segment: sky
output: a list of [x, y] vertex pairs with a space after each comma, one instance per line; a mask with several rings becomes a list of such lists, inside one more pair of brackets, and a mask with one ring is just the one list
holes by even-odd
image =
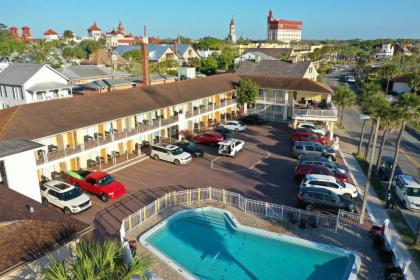
[[51, 28], [60, 34], [68, 28], [80, 36], [87, 36], [87, 29], [95, 20], [102, 31], [110, 31], [118, 25], [118, 20], [122, 21], [127, 32], [137, 35], [142, 35], [143, 26], [147, 25], [149, 35], [164, 38], [174, 38], [178, 34], [196, 39], [206, 36], [225, 38], [228, 34], [230, 18], [235, 18], [237, 36], [254, 39], [266, 39], [266, 21], [268, 10], [272, 9], [275, 18], [303, 21], [302, 39], [341, 39], [408, 38], [420, 39], [420, 0], [264, 0], [180, 0], [176, 1], [158, 0], [14, 0], [0, 0], [1, 23], [20, 28], [24, 25], [30, 25], [33, 37], [40, 38], [47, 29]]

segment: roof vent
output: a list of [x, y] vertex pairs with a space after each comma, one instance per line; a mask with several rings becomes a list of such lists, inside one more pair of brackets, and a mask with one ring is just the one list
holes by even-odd
[[258, 55], [256, 55], [255, 58], [255, 62], [258, 63], [261, 61], [261, 57]]
[[30, 205], [26, 205], [26, 207], [27, 207], [29, 212], [32, 213], [36, 212], [35, 211], [34, 207]]

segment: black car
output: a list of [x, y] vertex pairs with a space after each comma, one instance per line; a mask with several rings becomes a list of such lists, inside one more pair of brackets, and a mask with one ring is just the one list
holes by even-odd
[[[393, 161], [393, 157], [389, 156], [382, 156], [379, 165], [378, 176], [384, 181], [389, 181], [391, 174], [392, 166], [394, 159]], [[397, 164], [395, 168], [395, 175], [399, 175], [403, 173], [401, 169], [398, 164]]]
[[232, 134], [231, 130], [230, 130], [226, 128], [220, 127], [216, 127], [218, 128], [214, 128], [213, 131], [217, 132], [221, 134], [222, 134], [223, 138], [226, 140], [232, 138]]
[[309, 187], [305, 187], [299, 192], [298, 197], [298, 201], [299, 205], [304, 207], [307, 210], [311, 210], [316, 209], [328, 211], [333, 212], [338, 212], [339, 210], [343, 210], [351, 212], [355, 212], [355, 207], [351, 199], [343, 196], [338, 195], [334, 193], [329, 190], [321, 188]]
[[266, 121], [266, 120], [260, 116], [255, 114], [251, 114], [253, 115], [248, 115], [243, 117], [240, 119], [238, 120], [246, 124], [257, 125], [262, 125], [267, 122]]
[[175, 145], [179, 147], [184, 151], [190, 154], [194, 157], [202, 157], [204, 154], [203, 150], [197, 148], [193, 143], [186, 141], [181, 141], [174, 144]]

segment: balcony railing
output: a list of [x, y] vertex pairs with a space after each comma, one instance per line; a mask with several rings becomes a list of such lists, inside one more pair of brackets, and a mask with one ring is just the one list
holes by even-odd
[[55, 160], [87, 150], [88, 150], [119, 140], [142, 133], [148, 131], [161, 127], [177, 123], [178, 121], [178, 116], [171, 116], [171, 117], [164, 119], [155, 120], [150, 122], [139, 123], [136, 128], [119, 131], [114, 130], [114, 132], [104, 136], [99, 136], [95, 139], [84, 142], [85, 143], [78, 144], [73, 147], [68, 147], [45, 153], [42, 150], [38, 155], [37, 164], [39, 165], [47, 162]]
[[205, 106], [198, 107], [194, 110], [190, 112], [186, 112], [185, 117], [188, 118], [194, 117], [204, 113], [213, 111], [220, 108], [228, 106], [234, 104], [236, 100], [234, 99], [230, 99], [232, 100], [224, 100], [223, 102], [216, 104], [209, 104]]
[[285, 102], [284, 97], [270, 97], [258, 96], [256, 100], [257, 102], [262, 103], [267, 103], [280, 104], [284, 104]]
[[295, 103], [293, 105], [293, 111], [292, 113], [294, 117], [322, 117], [333, 118], [337, 117], [337, 110], [334, 104], [330, 102], [330, 106], [328, 109], [322, 108], [304, 108], [298, 107], [300, 106]]

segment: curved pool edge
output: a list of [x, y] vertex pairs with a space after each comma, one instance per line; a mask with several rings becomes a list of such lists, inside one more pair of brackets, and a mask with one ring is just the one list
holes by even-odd
[[185, 279], [194, 280], [198, 279], [187, 269], [178, 264], [173, 260], [157, 249], [146, 241], [147, 238], [172, 220], [179, 216], [189, 212], [198, 212], [206, 210], [214, 211], [226, 214], [237, 228], [239, 230], [269, 238], [280, 240], [302, 246], [309, 247], [312, 249], [343, 255], [352, 255], [354, 259], [353, 263], [350, 263], [346, 272], [349, 272], [349, 277], [342, 280], [356, 280], [360, 270], [361, 263], [361, 259], [356, 252], [335, 246], [308, 240], [290, 235], [277, 233], [262, 229], [243, 225], [227, 210], [207, 206], [203, 207], [180, 210], [166, 218], [141, 235], [138, 239], [141, 244], [149, 250], [162, 261], [184, 277]]

